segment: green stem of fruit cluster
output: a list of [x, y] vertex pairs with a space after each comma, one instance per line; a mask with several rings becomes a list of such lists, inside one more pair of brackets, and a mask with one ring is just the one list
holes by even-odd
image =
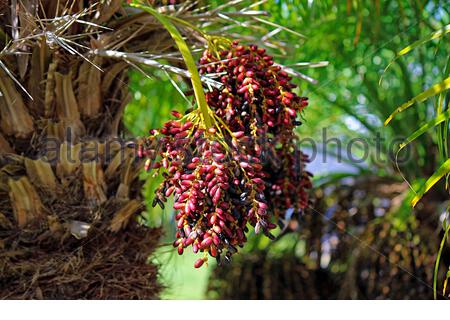
[[194, 92], [197, 103], [201, 112], [202, 119], [206, 128], [212, 128], [214, 123], [209, 114], [209, 109], [203, 89], [203, 87], [198, 70], [196, 66], [195, 61], [186, 43], [178, 30], [169, 19], [150, 6], [146, 6], [132, 3], [130, 6], [143, 10], [154, 16], [166, 29], [174, 40], [178, 48], [181, 53], [190, 74]]

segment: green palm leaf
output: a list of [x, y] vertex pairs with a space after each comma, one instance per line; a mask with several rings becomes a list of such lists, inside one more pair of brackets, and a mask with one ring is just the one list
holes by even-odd
[[[394, 62], [399, 58], [404, 55], [405, 55], [416, 48], [430, 41], [441, 38], [445, 35], [450, 32], [450, 23], [442, 28], [416, 41], [410, 45], [407, 46], [399, 51], [398, 51], [396, 55], [383, 71], [383, 74], [387, 72], [387, 71]], [[383, 82], [382, 81], [383, 76], [381, 76], [380, 79], [379, 83]]]
[[399, 147], [399, 151], [405, 147], [410, 143], [416, 139], [421, 135], [430, 129], [449, 119], [450, 119], [450, 110], [447, 111], [442, 113], [437, 116], [437, 117], [426, 123], [417, 130], [407, 137], [404, 142], [401, 143]]
[[431, 97], [436, 95], [450, 88], [450, 77], [446, 78], [446, 79], [439, 83], [434, 85], [428, 89], [424, 91], [415, 97], [398, 107], [387, 119], [384, 123], [385, 126], [399, 113], [403, 111], [408, 108], [415, 103], [421, 102], [426, 100]]
[[[441, 241], [438, 253], [435, 264], [433, 282], [433, 288], [434, 298], [436, 301], [437, 297], [437, 283], [439, 267], [440, 261], [445, 243], [447, 239], [450, 229], [450, 225], [446, 226], [444, 235]], [[445, 288], [444, 290], [444, 295], [445, 293]]]
[[423, 45], [423, 44], [432, 40], [437, 39], [442, 37], [446, 34], [450, 32], [450, 24], [448, 24], [441, 29], [435, 32], [434, 32], [423, 38], [406, 47], [399, 51], [396, 58], [397, 58], [408, 53], [419, 46]]
[[423, 196], [423, 195], [431, 189], [442, 177], [450, 172], [450, 159], [448, 159], [448, 160], [444, 162], [432, 176], [425, 182], [417, 193], [415, 197], [412, 199], [411, 204], [414, 207]]

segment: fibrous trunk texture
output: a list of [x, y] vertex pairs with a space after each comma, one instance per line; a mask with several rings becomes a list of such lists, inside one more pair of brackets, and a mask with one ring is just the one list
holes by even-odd
[[133, 146], [125, 142], [122, 121], [124, 109], [130, 99], [127, 83], [128, 63], [90, 55], [90, 50], [121, 50], [127, 52], [146, 52], [161, 54], [173, 46], [170, 37], [150, 15], [124, 11], [120, 0], [98, 1], [13, 0], [0, 2], [0, 37], [3, 48], [0, 60], [0, 298], [93, 298], [98, 299], [157, 298], [162, 286], [157, 281], [157, 266], [147, 263], [148, 256], [155, 250], [161, 230], [145, 228], [136, 220], [143, 207], [139, 175], [142, 164], [137, 158]]

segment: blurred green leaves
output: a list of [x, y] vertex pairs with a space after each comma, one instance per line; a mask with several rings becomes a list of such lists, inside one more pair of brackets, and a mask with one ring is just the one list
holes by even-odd
[[[133, 96], [133, 100], [127, 107], [125, 111], [125, 124], [134, 136], [144, 136], [148, 135], [148, 130], [160, 127], [170, 116], [170, 110], [177, 110], [183, 113], [189, 106], [184, 99], [174, 88], [168, 76], [164, 71], [151, 69], [143, 69], [148, 74], [144, 74], [136, 70], [130, 71], [130, 89]], [[183, 82], [181, 78], [176, 77], [177, 84], [185, 91], [189, 87]]]

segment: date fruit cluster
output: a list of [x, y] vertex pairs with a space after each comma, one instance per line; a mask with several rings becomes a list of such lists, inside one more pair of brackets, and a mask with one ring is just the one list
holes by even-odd
[[300, 212], [308, 205], [308, 190], [311, 186], [310, 175], [305, 169], [308, 158], [299, 149], [296, 143], [298, 138], [293, 129], [302, 123], [297, 119], [308, 103], [306, 97], [300, 97], [293, 92], [295, 85], [290, 82], [291, 78], [264, 50], [254, 45], [246, 46], [233, 42], [229, 49], [215, 53], [205, 51], [199, 62], [199, 73], [218, 78], [222, 85], [222, 89], [210, 89], [205, 95], [215, 124], [214, 128], [205, 128], [197, 109], [184, 116], [176, 111], [171, 112], [176, 119], [166, 122], [161, 130], [152, 130], [142, 154], [148, 157], [147, 167], [162, 171], [164, 180], [156, 192], [153, 204], [163, 207], [168, 198], [173, 195], [177, 228], [176, 239], [173, 244], [181, 255], [188, 246], [195, 252], [203, 252], [204, 256], [195, 262], [196, 269], [207, 261], [208, 254], [220, 261], [221, 257], [228, 260], [247, 240], [246, 235], [251, 225], [256, 233], [262, 233], [273, 239], [271, 230], [276, 228], [277, 218], [283, 218], [288, 210]]

